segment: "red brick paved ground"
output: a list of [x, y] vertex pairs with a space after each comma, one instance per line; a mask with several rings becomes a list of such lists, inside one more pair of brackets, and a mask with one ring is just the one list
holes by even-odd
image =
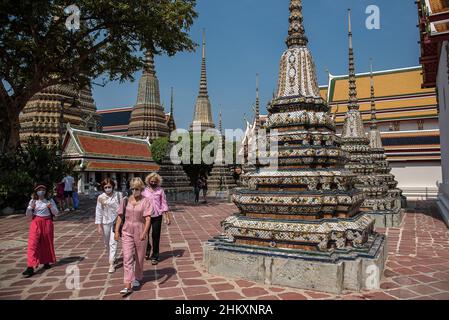
[[[170, 227], [164, 227], [161, 239], [161, 261], [157, 267], [146, 262], [144, 283], [141, 289], [125, 299], [261, 299], [297, 299], [449, 299], [449, 231], [433, 209], [425, 208], [408, 212], [400, 229], [379, 230], [388, 234], [389, 257], [380, 290], [357, 293], [349, 293], [339, 296], [324, 293], [269, 286], [241, 280], [225, 278], [207, 274], [202, 264], [202, 243], [220, 232], [219, 222], [236, 210], [233, 204], [212, 202], [207, 205], [196, 206], [186, 205], [177, 205], [172, 207], [175, 220]], [[29, 279], [24, 279], [21, 273], [26, 266], [26, 244], [28, 233], [28, 220], [23, 216], [0, 217], [0, 299], [122, 299], [118, 293], [122, 286], [123, 270], [119, 269], [112, 275], [107, 273], [107, 258], [105, 250], [93, 224], [94, 218], [93, 203], [83, 205], [85, 208], [82, 212], [65, 214], [55, 222], [55, 245], [59, 264], [51, 269], [37, 274]], [[69, 290], [66, 286], [66, 268], [77, 264], [80, 271], [80, 290]]]

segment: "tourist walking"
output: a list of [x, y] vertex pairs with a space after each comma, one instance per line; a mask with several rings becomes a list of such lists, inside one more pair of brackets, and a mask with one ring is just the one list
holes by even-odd
[[93, 178], [90, 178], [89, 185], [89, 193], [88, 191], [89, 199], [91, 200], [95, 199], [96, 188], [96, 184], [93, 180]]
[[127, 181], [125, 177], [123, 176], [121, 184], [121, 188], [122, 194], [128, 193], [127, 192]]
[[101, 188], [104, 192], [98, 196], [97, 201], [95, 219], [95, 224], [96, 224], [98, 233], [103, 237], [104, 244], [109, 256], [109, 273], [113, 273], [115, 270], [115, 264], [117, 256], [117, 249], [118, 243], [115, 239], [114, 234], [114, 224], [117, 217], [120, 204], [123, 197], [121, 193], [114, 191], [114, 181], [108, 178], [102, 181]]
[[73, 203], [73, 190], [75, 181], [73, 177], [69, 174], [65, 174], [67, 175], [63, 178], [64, 186], [64, 194], [66, 201], [66, 207], [65, 211], [70, 211], [74, 210]]
[[151, 261], [152, 265], [157, 265], [159, 261], [159, 247], [162, 223], [162, 219], [168, 225], [170, 224], [169, 209], [164, 190], [161, 186], [162, 182], [162, 179], [160, 175], [156, 173], [150, 173], [145, 180], [147, 186], [143, 192], [143, 196], [151, 200], [152, 210], [150, 231], [152, 232], [152, 245], [150, 242], [149, 232], [146, 254], [146, 259]]
[[207, 196], [208, 186], [207, 177], [205, 176], [203, 176], [202, 181], [202, 186], [204, 203], [207, 203]]
[[[127, 295], [131, 293], [134, 287], [139, 287], [143, 276], [143, 269], [147, 244], [147, 237], [151, 221], [152, 208], [150, 199], [143, 197], [142, 192], [146, 188], [141, 178], [133, 178], [130, 184], [132, 194], [129, 198], [124, 198], [120, 204], [117, 220], [115, 227], [115, 240], [117, 241], [122, 237], [123, 258], [124, 272], [124, 280], [125, 288], [119, 292], [123, 295]], [[123, 219], [125, 223], [120, 231]]]
[[30, 225], [29, 232], [27, 255], [27, 268], [22, 274], [25, 276], [30, 277], [34, 275], [35, 269], [41, 264], [43, 264], [45, 269], [49, 269], [56, 261], [54, 246], [54, 232], [53, 217], [58, 215], [58, 210], [54, 200], [49, 198], [49, 194], [47, 190], [47, 186], [40, 184], [35, 189], [26, 211], [26, 216], [31, 217], [32, 220]]
[[195, 204], [198, 204], [199, 200], [200, 192], [202, 188], [202, 182], [201, 178], [198, 178], [195, 183], [194, 187], [195, 199]]
[[59, 210], [64, 211], [64, 204], [65, 200], [64, 193], [64, 183], [65, 182], [61, 181], [60, 182], [56, 184], [56, 200], [59, 207]]

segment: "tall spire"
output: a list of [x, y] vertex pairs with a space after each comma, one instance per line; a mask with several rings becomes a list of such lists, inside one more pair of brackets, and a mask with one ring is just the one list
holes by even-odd
[[206, 66], [206, 40], [205, 29], [203, 29], [202, 49], [202, 59], [201, 70], [200, 89], [200, 95], [207, 97], [208, 95], [207, 85]]
[[372, 59], [370, 59], [370, 73], [371, 93], [371, 129], [373, 129], [373, 130], [377, 129], [376, 107], [375, 100], [375, 92], [374, 85], [373, 70]]
[[351, 9], [348, 9], [348, 27], [349, 49], [349, 94], [348, 109], [359, 109], [358, 100], [357, 101], [356, 79], [355, 70], [354, 55], [352, 39], [352, 35], [351, 14]]
[[[222, 121], [222, 113], [220, 109], [219, 116], [219, 129], [218, 129], [220, 133], [221, 136], [223, 134]], [[220, 108], [221, 110], [221, 105]]]
[[306, 46], [308, 42], [303, 25], [302, 4], [302, 0], [291, 0], [289, 8], [290, 12], [289, 23], [288, 37], [286, 41], [288, 48], [291, 48], [297, 46]]
[[155, 75], [156, 73], [154, 63], [154, 57], [153, 53], [149, 50], [148, 50], [145, 55], [146, 57], [146, 63], [144, 69], [144, 74], [148, 74]]
[[161, 104], [159, 82], [156, 73], [154, 63], [154, 57], [152, 52], [149, 50], [145, 53], [146, 59], [146, 63], [144, 67], [143, 73], [139, 81], [137, 100], [130, 117], [127, 136], [145, 138], [149, 137], [151, 142], [152, 141], [160, 137], [166, 137], [169, 133], [169, 129], [167, 125], [164, 110]]
[[256, 95], [255, 114], [255, 118], [256, 130], [259, 130], [261, 126], [260, 119], [260, 106], [259, 87], [259, 75], [257, 72], [256, 77]]
[[173, 117], [174, 105], [174, 91], [172, 86], [171, 88], [171, 96], [170, 109], [170, 113]]
[[193, 121], [191, 125], [191, 129], [196, 131], [197, 130], [203, 131], [209, 128], [215, 128], [215, 126], [212, 117], [211, 104], [209, 99], [207, 86], [206, 67], [206, 44], [205, 29], [203, 29], [202, 52], [202, 56], [201, 73], [199, 94], [197, 98], [194, 113]]

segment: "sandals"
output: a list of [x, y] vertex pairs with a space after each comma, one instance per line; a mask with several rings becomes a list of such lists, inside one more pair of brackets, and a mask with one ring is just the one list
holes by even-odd
[[131, 289], [127, 288], [125, 288], [121, 290], [120, 293], [121, 294], [124, 296], [131, 294], [133, 291], [131, 287]]

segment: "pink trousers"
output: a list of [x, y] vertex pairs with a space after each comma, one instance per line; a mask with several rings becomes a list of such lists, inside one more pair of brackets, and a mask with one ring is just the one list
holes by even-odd
[[141, 281], [143, 278], [143, 270], [144, 264], [147, 245], [147, 240], [141, 241], [140, 238], [141, 233], [144, 229], [144, 225], [140, 223], [136, 223], [134, 224], [130, 224], [122, 233], [123, 264], [124, 268], [124, 283], [129, 283], [135, 280]]
[[42, 218], [35, 215], [30, 225], [28, 242], [27, 259], [27, 267], [36, 267], [40, 264], [44, 264], [55, 263], [56, 259], [54, 247], [54, 227], [52, 219], [48, 218]]

